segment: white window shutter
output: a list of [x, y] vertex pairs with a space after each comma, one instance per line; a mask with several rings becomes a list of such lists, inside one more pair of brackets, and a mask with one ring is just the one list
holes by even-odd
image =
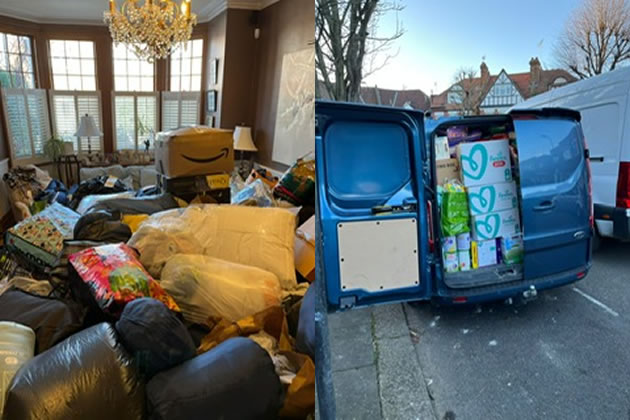
[[115, 144], [116, 150], [144, 150], [144, 141], [150, 137], [150, 130], [154, 133], [158, 131], [157, 93], [133, 92], [135, 93], [113, 93], [114, 112]]
[[200, 107], [200, 92], [183, 92], [181, 102], [181, 117], [180, 126], [196, 125], [199, 123]]
[[47, 96], [45, 90], [32, 90], [26, 92], [28, 109], [28, 114], [30, 122], [32, 143], [33, 143], [34, 155], [42, 155], [44, 152], [44, 145], [52, 136], [48, 111]]
[[[97, 92], [92, 94], [80, 95], [76, 96], [77, 103], [78, 121], [80, 121], [80, 117], [87, 114], [93, 117], [98, 130], [102, 133], [101, 113], [100, 100], [100, 96]], [[101, 137], [81, 137], [80, 142], [80, 151], [85, 152], [89, 151], [88, 143], [90, 144], [92, 152], [98, 152], [102, 150], [101, 143]]]
[[177, 92], [162, 92], [162, 130], [166, 131], [174, 129], [179, 127], [179, 100], [180, 94]]
[[44, 144], [51, 136], [47, 99], [45, 90], [39, 89], [2, 89], [2, 95], [9, 136], [9, 141], [12, 157], [17, 160], [34, 159], [43, 155]]
[[[87, 114], [93, 117], [97, 127], [102, 132], [101, 98], [99, 91], [50, 91], [53, 127], [53, 132], [67, 141], [73, 142], [75, 151], [80, 154], [88, 153], [88, 137], [82, 137], [79, 144], [75, 135], [79, 126], [80, 117]], [[97, 152], [102, 150], [102, 142], [101, 137], [93, 137], [89, 139], [92, 152]]]
[[201, 92], [162, 92], [162, 130], [170, 130], [184, 126], [198, 124], [200, 112], [200, 104]]

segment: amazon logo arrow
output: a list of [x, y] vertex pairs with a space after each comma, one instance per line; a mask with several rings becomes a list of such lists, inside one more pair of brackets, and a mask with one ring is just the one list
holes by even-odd
[[229, 148], [223, 148], [222, 150], [221, 148], [221, 153], [216, 156], [208, 158], [195, 158], [184, 155], [180, 155], [184, 158], [192, 162], [199, 163], [208, 163], [213, 162], [221, 158], [222, 157], [228, 158], [229, 154]]

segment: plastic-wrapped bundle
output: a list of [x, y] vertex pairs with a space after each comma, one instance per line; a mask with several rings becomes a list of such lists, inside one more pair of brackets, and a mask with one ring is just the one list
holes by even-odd
[[102, 323], [77, 333], [54, 347], [30, 360], [18, 371], [9, 388], [3, 415], [3, 420], [100, 420], [135, 420], [144, 418], [144, 385], [132, 359], [117, 339], [114, 329], [110, 324]]
[[257, 179], [250, 184], [246, 186], [232, 198], [232, 204], [257, 206], [262, 207], [272, 207], [276, 205], [273, 195], [267, 186], [263, 182], [261, 179]]
[[161, 285], [175, 300], [181, 309], [184, 318], [192, 322], [203, 323], [210, 317], [216, 317], [225, 318], [231, 321], [236, 321], [270, 307], [280, 305], [282, 292], [277, 278], [274, 274], [260, 269], [201, 255], [176, 255], [169, 260], [162, 271]]
[[140, 263], [156, 278], [160, 278], [163, 266], [170, 257], [177, 254], [201, 254], [262, 269], [276, 275], [283, 289], [292, 289], [297, 285], [295, 273], [294, 252], [294, 240], [296, 225], [296, 216], [286, 209], [223, 205], [200, 205], [156, 214], [146, 219], [127, 243], [140, 252]]
[[133, 356], [137, 363], [141, 372], [150, 378], [161, 371], [165, 370], [191, 359], [196, 355], [196, 349], [190, 334], [174, 312], [170, 311], [163, 303], [151, 298], [141, 298], [127, 304], [124, 310], [116, 324], [116, 328], [125, 347]]
[[282, 404], [282, 387], [271, 359], [267, 352], [250, 339], [238, 337], [226, 341], [215, 348], [176, 367], [155, 376], [147, 385], [147, 395], [151, 419], [158, 420], [246, 419], [277, 419], [279, 410]]

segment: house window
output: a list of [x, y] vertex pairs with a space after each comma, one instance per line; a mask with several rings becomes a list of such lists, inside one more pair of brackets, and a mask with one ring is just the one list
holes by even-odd
[[96, 152], [102, 150], [102, 136], [98, 137], [82, 137], [78, 140], [75, 134], [78, 128], [81, 116], [89, 115], [94, 118], [97, 127], [102, 133], [101, 100], [99, 92], [50, 91], [50, 99], [52, 112], [53, 132], [63, 139], [64, 141], [73, 142], [75, 152], [83, 154], [89, 151]]
[[2, 98], [10, 149], [12, 158], [23, 163], [30, 163], [24, 161], [31, 159], [33, 163], [35, 158], [42, 156], [45, 142], [51, 137], [50, 124], [46, 91], [41, 89], [2, 88]]
[[35, 88], [35, 82], [33, 58], [31, 40], [29, 37], [0, 33], [0, 86], [7, 88], [22, 88], [31, 89]]
[[568, 83], [567, 79], [563, 77], [557, 77], [552, 83], [551, 87], [552, 89], [555, 88], [562, 86], [563, 86]]
[[201, 81], [202, 77], [203, 39], [194, 39], [180, 46], [171, 54], [170, 61], [170, 91], [202, 91]]
[[96, 91], [96, 84], [94, 50], [94, 43], [90, 41], [62, 40], [50, 40], [50, 57], [53, 81], [53, 86], [55, 90], [63, 90]]
[[114, 116], [115, 134], [115, 144], [116, 150], [144, 150], [144, 142], [148, 139], [150, 148], [153, 148], [153, 138], [158, 129], [157, 116], [158, 93], [116, 93], [114, 96], [114, 104], [115, 112]]
[[125, 44], [121, 43], [113, 46], [114, 68], [114, 85], [116, 91], [136, 91], [149, 92], [154, 91], [154, 65], [145, 60], [139, 59], [134, 52], [129, 49]]

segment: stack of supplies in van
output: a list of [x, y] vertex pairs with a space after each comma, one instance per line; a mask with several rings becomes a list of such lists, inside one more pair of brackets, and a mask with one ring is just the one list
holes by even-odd
[[[510, 150], [510, 138], [505, 127], [492, 127], [489, 133], [484, 133], [480, 130], [461, 126], [447, 128], [447, 136], [437, 137], [435, 142], [438, 192], [440, 192], [444, 266], [446, 272], [466, 271], [501, 264], [521, 264], [523, 256], [523, 245], [517, 180], [514, 175], [512, 161], [517, 158]], [[460, 210], [466, 208], [467, 213], [465, 217], [455, 211], [453, 201], [457, 201], [466, 198], [466, 204], [456, 208]]]

